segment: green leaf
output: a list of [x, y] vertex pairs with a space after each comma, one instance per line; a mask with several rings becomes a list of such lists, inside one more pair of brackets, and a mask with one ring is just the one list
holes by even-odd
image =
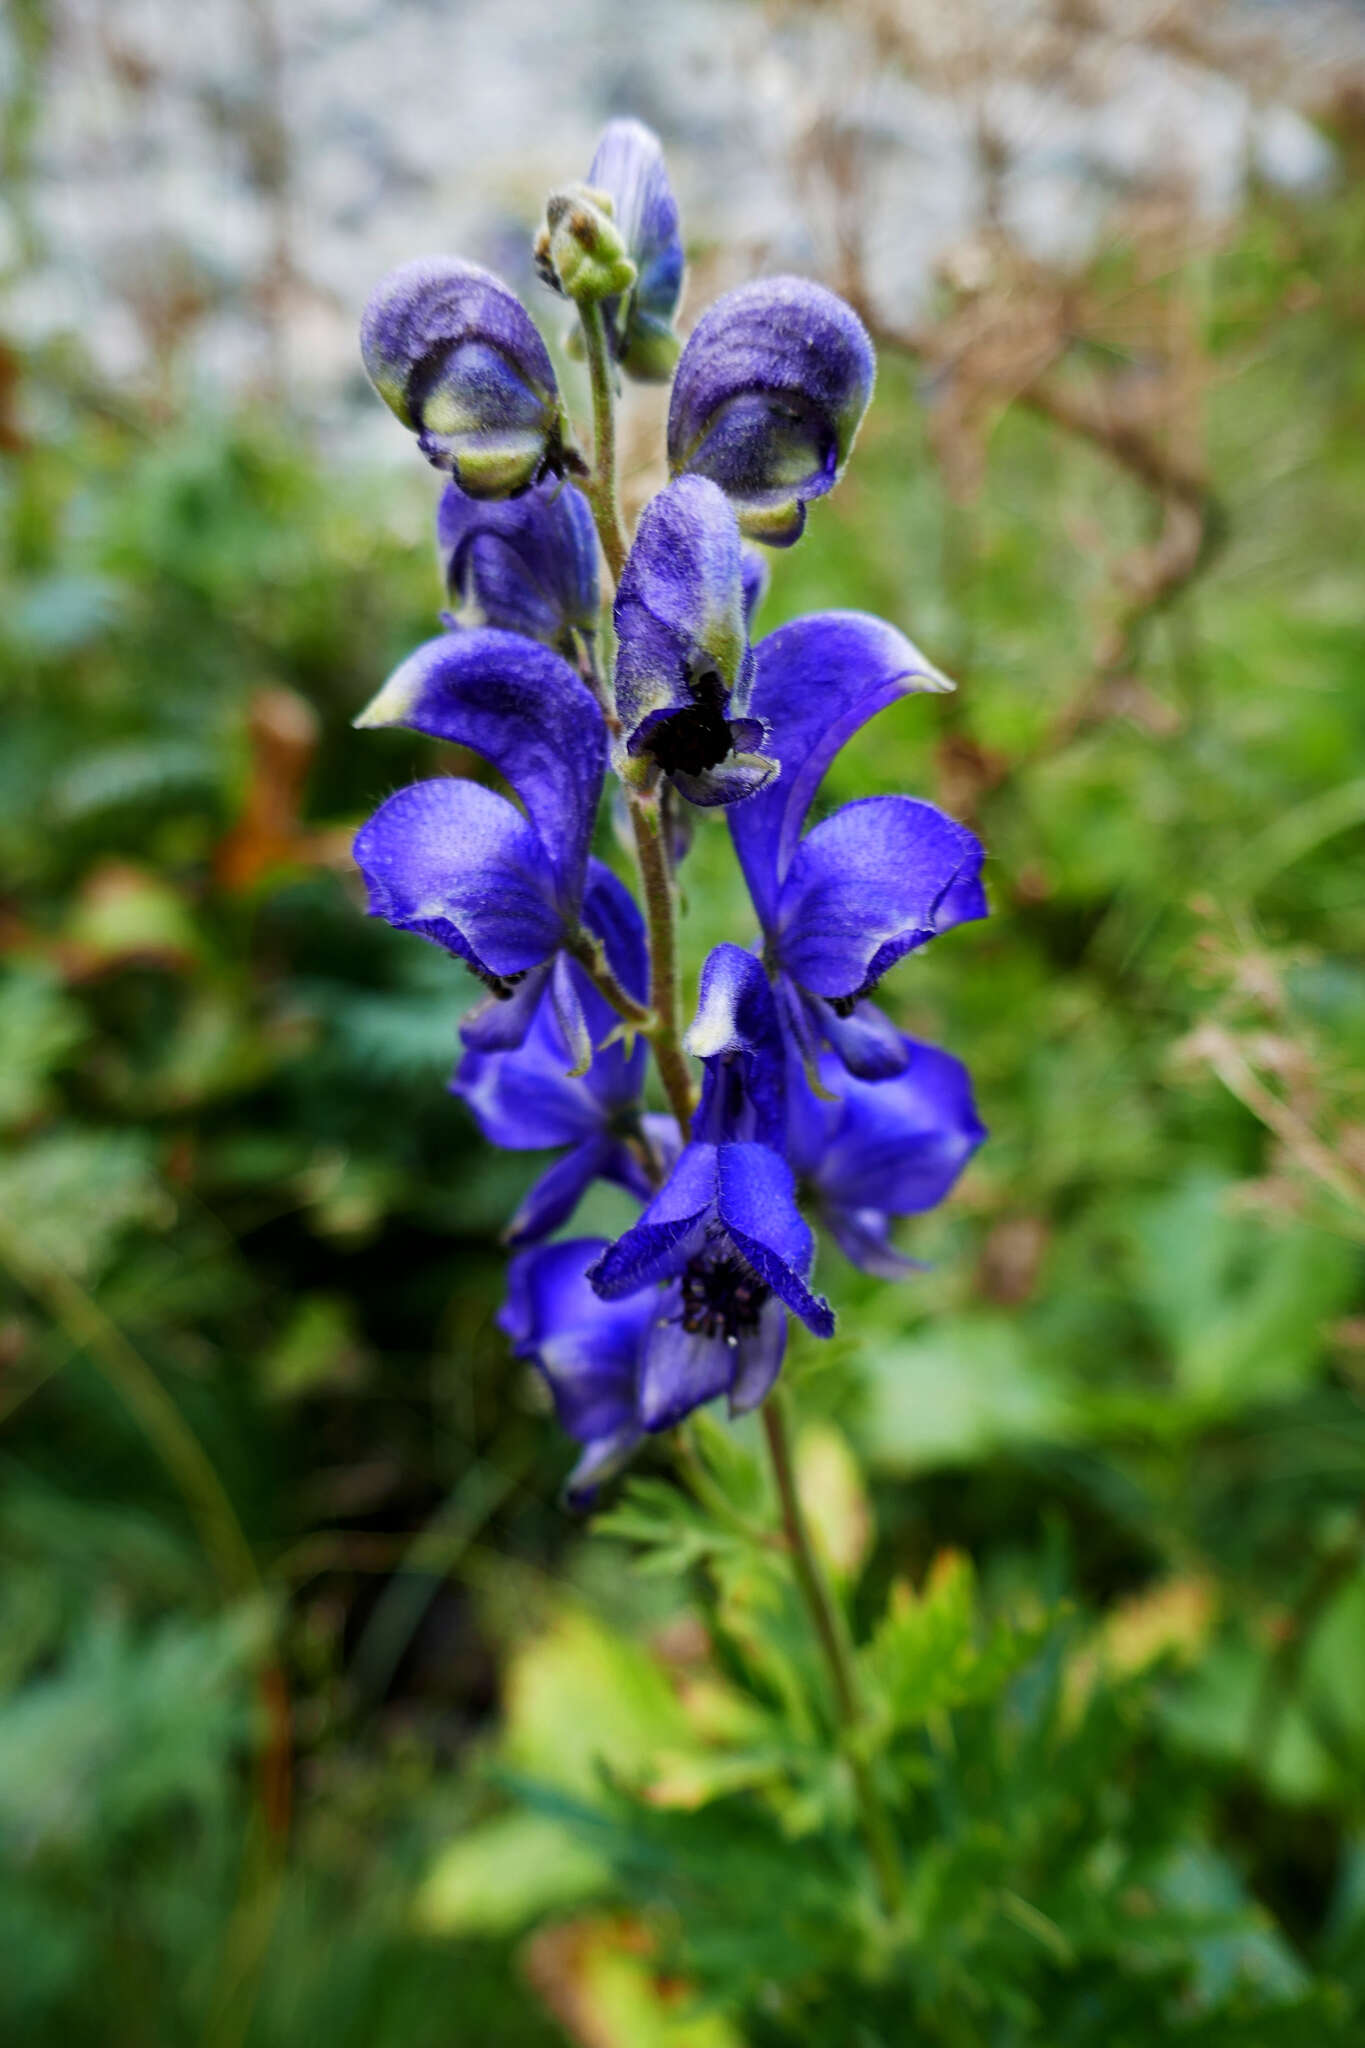
[[943, 1321], [912, 1337], [878, 1346], [868, 1358], [868, 1404], [858, 1433], [865, 1456], [872, 1467], [904, 1472], [982, 1460], [1004, 1446], [1035, 1439], [1062, 1440], [1074, 1434], [1079, 1424], [1071, 1401], [1030, 1349], [1026, 1334], [1017, 1321], [998, 1316], [970, 1315]]
[[882, 1716], [884, 1735], [910, 1730], [937, 1714], [991, 1698], [1014, 1672], [1035, 1654], [1051, 1620], [1043, 1617], [1030, 1627], [1017, 1630], [1001, 1625], [980, 1643], [975, 1578], [970, 1561], [958, 1552], [941, 1552], [920, 1595], [902, 1580], [894, 1584], [882, 1620], [859, 1655], [870, 1696]]
[[1155, 1325], [1169, 1349], [1171, 1369], [1182, 1392], [1205, 1408], [1221, 1409], [1293, 1394], [1311, 1382], [1323, 1354], [1324, 1326], [1349, 1303], [1356, 1281], [1357, 1255], [1349, 1245], [1322, 1232], [1294, 1224], [1270, 1225], [1237, 1213], [1233, 1204], [1236, 1182], [1201, 1171], [1139, 1211], [1133, 1224], [1139, 1289]]
[[574, 1908], [608, 1888], [610, 1866], [566, 1826], [540, 1813], [511, 1812], [472, 1828], [440, 1852], [418, 1892], [414, 1907], [416, 1922], [423, 1931], [443, 1935], [493, 1935], [517, 1932], [545, 1914]]

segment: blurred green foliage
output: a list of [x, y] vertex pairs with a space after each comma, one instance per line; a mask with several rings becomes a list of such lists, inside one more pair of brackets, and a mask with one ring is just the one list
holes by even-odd
[[[902, 623], [960, 682], [959, 696], [898, 706], [846, 750], [826, 799], [910, 786], [972, 812], [990, 848], [994, 919], [930, 949], [894, 986], [904, 1023], [968, 1059], [994, 1136], [951, 1206], [909, 1236], [932, 1270], [895, 1291], [825, 1262], [841, 1334], [793, 1361], [810, 1510], [848, 1598], [874, 1707], [873, 1762], [897, 1808], [909, 1877], [908, 1941], [891, 1943], [875, 1912], [821, 1682], [766, 1529], [773, 1510], [747, 1432], [703, 1425], [688, 1456], [730, 1519], [696, 1512], [661, 1455], [588, 1535], [555, 1502], [567, 1450], [496, 1334], [500, 1226], [537, 1163], [488, 1154], [444, 1088], [467, 986], [453, 963], [361, 916], [347, 830], [389, 787], [451, 760], [403, 734], [353, 735], [348, 720], [435, 617], [430, 477], [339, 473], [286, 418], [114, 401], [61, 349], [18, 361], [0, 483], [6, 746], [0, 754], [0, 1611], [0, 2033], [38, 2044], [659, 2044], [1267, 2044], [1358, 2040], [1365, 2021], [1365, 1412], [1365, 892], [1365, 706], [1356, 509], [1365, 485], [1365, 353], [1355, 289], [1365, 210], [1352, 193], [1300, 213], [1261, 203], [1232, 242], [1170, 282], [1197, 310], [1219, 550], [1144, 630], [1130, 674], [1073, 724], [1120, 556], [1148, 534], [1150, 501], [1104, 454], [1014, 407], [997, 424], [981, 491], [950, 500], [928, 448], [914, 370], [890, 359], [846, 485], [776, 570], [764, 624], [825, 604], [866, 606]], [[746, 925], [725, 833], [704, 822], [687, 870], [689, 960]]]

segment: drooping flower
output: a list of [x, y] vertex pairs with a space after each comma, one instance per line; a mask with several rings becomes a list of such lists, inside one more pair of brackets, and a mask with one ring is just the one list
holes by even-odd
[[656, 1308], [652, 1292], [605, 1303], [593, 1290], [585, 1274], [606, 1248], [602, 1239], [575, 1239], [529, 1249], [511, 1259], [507, 1300], [497, 1319], [518, 1356], [533, 1363], [548, 1384], [562, 1428], [585, 1448], [567, 1483], [567, 1497], [574, 1506], [587, 1507], [598, 1487], [626, 1461], [645, 1433], [638, 1417], [637, 1390], [640, 1352]]
[[788, 1155], [799, 1183], [815, 1198], [819, 1217], [849, 1259], [865, 1271], [891, 1280], [917, 1269], [889, 1240], [891, 1220], [928, 1211], [944, 1199], [987, 1134], [977, 1115], [969, 1076], [963, 1064], [941, 1049], [905, 1038], [903, 1070], [891, 1078], [868, 1083], [849, 1074], [832, 1054], [823, 1054], [818, 1065], [823, 1097], [811, 1088], [797, 1062], [788, 1073]]
[[704, 314], [685, 345], [672, 389], [667, 436], [671, 473], [697, 473], [715, 481], [731, 497], [745, 533], [774, 545], [791, 545], [803, 532], [807, 502], [828, 493], [841, 475], [872, 392], [876, 364], [870, 338], [854, 310], [824, 287], [797, 276], [759, 280], [721, 296]]
[[929, 803], [901, 795], [874, 796], [848, 803], [802, 836], [807, 813], [825, 771], [841, 746], [873, 714], [906, 693], [951, 687], [902, 634], [885, 623], [856, 612], [806, 617], [778, 630], [758, 644], [750, 709], [769, 729], [768, 749], [780, 763], [780, 778], [730, 812], [731, 832], [763, 933], [764, 955], [786, 1027], [812, 1069], [821, 1043], [831, 1044], [851, 1073], [878, 1080], [903, 1070], [907, 1055], [899, 1033], [868, 999], [885, 973], [903, 956], [954, 925], [988, 914], [980, 877], [983, 850], [973, 834]]
[[656, 1312], [643, 1341], [637, 1395], [639, 1421], [646, 1430], [664, 1429], [723, 1392], [734, 1414], [761, 1404], [779, 1372], [785, 1350], [788, 1308], [822, 1338], [833, 1334], [834, 1314], [808, 1286], [815, 1243], [797, 1208], [793, 1171], [770, 1141], [780, 1139], [783, 1117], [781, 1038], [771, 992], [758, 960], [731, 944], [713, 950], [703, 971], [697, 1020], [688, 1040], [707, 1072], [689, 1140], [663, 1186], [638, 1219], [590, 1268], [591, 1285], [605, 1301], [617, 1301], [649, 1288], [656, 1297]]
[[574, 633], [589, 635], [597, 631], [600, 600], [596, 535], [591, 510], [583, 494], [570, 484], [547, 478], [517, 497], [493, 502], [472, 498], [451, 480], [442, 492], [437, 515], [437, 541], [454, 623], [462, 627], [488, 626], [510, 630], [570, 653]]
[[615, 222], [637, 271], [634, 284], [624, 295], [605, 301], [603, 310], [612, 351], [628, 375], [640, 381], [667, 381], [678, 358], [678, 344], [672, 325], [682, 290], [684, 259], [677, 208], [657, 136], [636, 119], [617, 119], [609, 123], [599, 140], [587, 177], [588, 186], [611, 197]]
[[[543, 996], [522, 1046], [508, 1051], [467, 1051], [450, 1086], [472, 1110], [486, 1141], [509, 1150], [565, 1150], [534, 1185], [504, 1234], [509, 1243], [523, 1246], [547, 1237], [569, 1219], [588, 1185], [597, 1178], [614, 1182], [646, 1202], [652, 1193], [648, 1154], [668, 1157], [672, 1120], [643, 1114], [642, 1099], [647, 1060], [647, 1045], [638, 1038], [630, 1050], [618, 1039], [607, 1044], [615, 1016], [576, 964], [569, 968], [595, 1052], [585, 1073], [572, 1074], [573, 1055], [552, 1000]], [[602, 940], [607, 959], [621, 986], [643, 1003], [647, 995], [648, 963], [640, 912], [621, 882], [599, 862], [590, 860], [582, 923]]]
[[579, 934], [589, 847], [605, 767], [606, 739], [602, 716], [592, 695], [560, 655], [520, 635], [490, 628], [444, 635], [413, 652], [355, 722], [362, 726], [402, 726], [481, 752], [503, 776], [524, 807], [473, 781], [443, 776], [403, 788], [381, 805], [356, 836], [355, 857], [367, 880], [371, 914], [425, 937], [467, 963], [489, 989], [489, 1000], [464, 1019], [465, 1042], [488, 1051], [522, 1043], [547, 985], [576, 1067], [585, 1068], [593, 1045], [567, 949]]
[[700, 805], [729, 804], [750, 796], [775, 774], [774, 763], [757, 751], [764, 738], [763, 724], [747, 714], [753, 664], [746, 633], [744, 571], [738, 525], [722, 491], [702, 477], [685, 477], [669, 485], [644, 508], [613, 607], [618, 641], [615, 674], [615, 699], [627, 758], [653, 760], [685, 797]]
[[419, 448], [434, 467], [452, 472], [464, 493], [480, 499], [509, 497], [545, 474], [561, 472], [563, 457], [560, 406], [553, 367], [542, 339], [516, 295], [489, 271], [458, 259], [439, 257], [410, 261], [382, 281], [371, 296], [362, 318], [361, 343], [365, 368], [379, 394], [403, 424], [417, 435]]

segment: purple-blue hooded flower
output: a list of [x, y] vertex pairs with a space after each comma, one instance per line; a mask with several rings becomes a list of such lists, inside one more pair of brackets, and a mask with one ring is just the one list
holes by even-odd
[[618, 643], [615, 672], [615, 702], [628, 758], [653, 760], [685, 797], [700, 805], [729, 804], [750, 796], [775, 774], [775, 764], [758, 751], [765, 728], [746, 711], [754, 665], [746, 634], [746, 585], [739, 530], [724, 493], [703, 477], [684, 477], [669, 485], [645, 507], [619, 586], [614, 611]]
[[532, 1361], [548, 1384], [562, 1428], [585, 1448], [565, 1488], [571, 1505], [587, 1507], [599, 1486], [626, 1461], [645, 1433], [638, 1417], [637, 1391], [640, 1354], [656, 1309], [653, 1291], [608, 1304], [591, 1287], [585, 1274], [606, 1248], [603, 1239], [577, 1239], [523, 1251], [510, 1262], [507, 1300], [497, 1319], [519, 1357]]
[[437, 542], [452, 615], [448, 622], [461, 627], [489, 626], [514, 631], [571, 655], [574, 634], [592, 635], [597, 630], [600, 598], [597, 542], [591, 510], [583, 494], [571, 485], [548, 478], [517, 497], [493, 502], [471, 498], [452, 481], [445, 486], [437, 512]]
[[466, 1043], [488, 1050], [522, 1044], [547, 984], [576, 1067], [586, 1069], [593, 1043], [567, 951], [579, 933], [589, 847], [605, 767], [606, 739], [602, 716], [590, 692], [558, 654], [519, 635], [490, 628], [443, 635], [411, 654], [356, 721], [358, 726], [403, 726], [482, 753], [509, 783], [525, 810], [478, 783], [448, 776], [402, 788], [376, 811], [356, 836], [355, 857], [369, 885], [370, 913], [430, 940], [467, 962], [491, 994], [461, 1026]]
[[772, 995], [758, 960], [737, 947], [723, 944], [712, 952], [703, 971], [698, 1016], [687, 1043], [704, 1061], [706, 1077], [689, 1144], [637, 1223], [598, 1257], [588, 1276], [602, 1299], [615, 1302], [646, 1288], [657, 1294], [657, 1314], [645, 1337], [638, 1386], [638, 1419], [649, 1431], [666, 1428], [723, 1392], [734, 1414], [760, 1405], [779, 1373], [785, 1349], [787, 1308], [822, 1338], [833, 1334], [834, 1319], [828, 1303], [808, 1288], [815, 1241], [798, 1211], [792, 1169], [767, 1140], [779, 1137], [783, 1118], [781, 1041]]
[[509, 497], [547, 473], [559, 473], [563, 464], [560, 404], [552, 364], [540, 335], [515, 294], [490, 272], [456, 258], [414, 259], [383, 280], [371, 296], [362, 318], [361, 343], [365, 369], [379, 394], [403, 424], [416, 434], [421, 451], [437, 469], [450, 471], [468, 496], [483, 499]]
[[987, 1134], [977, 1115], [969, 1075], [961, 1062], [942, 1050], [905, 1037], [903, 1070], [890, 1079], [866, 1083], [847, 1073], [833, 1055], [825, 1053], [818, 1064], [823, 1099], [810, 1086], [800, 1065], [794, 1062], [788, 1076], [788, 1156], [800, 1184], [814, 1197], [822, 1221], [850, 1260], [865, 1271], [886, 1279], [898, 1279], [917, 1267], [890, 1242], [889, 1229], [893, 1218], [926, 1212], [944, 1199]]
[[[569, 1219], [590, 1182], [600, 1178], [621, 1185], [644, 1202], [651, 1196], [650, 1157], [670, 1157], [669, 1135], [677, 1145], [673, 1120], [641, 1113], [648, 1049], [640, 1038], [629, 1051], [618, 1038], [606, 1044], [616, 1019], [577, 964], [569, 968], [595, 1052], [585, 1073], [569, 1072], [574, 1059], [552, 1000], [543, 996], [523, 1045], [510, 1051], [467, 1051], [450, 1086], [466, 1101], [488, 1142], [509, 1150], [565, 1150], [533, 1186], [504, 1234], [509, 1244], [531, 1244], [551, 1234]], [[607, 960], [619, 983], [642, 1004], [648, 994], [648, 964], [643, 928], [636, 904], [619, 880], [599, 862], [591, 861], [582, 915], [584, 926], [602, 940]]]
[[623, 296], [602, 302], [611, 350], [629, 376], [639, 381], [664, 382], [671, 375], [679, 348], [672, 326], [682, 289], [684, 262], [677, 205], [671, 190], [658, 137], [636, 119], [617, 119], [609, 123], [599, 140], [586, 180], [589, 187], [611, 198], [613, 218], [636, 269], [636, 282]]
[[870, 339], [854, 310], [826, 288], [795, 276], [756, 281], [720, 297], [704, 314], [684, 347], [671, 394], [667, 439], [670, 471], [697, 473], [715, 480], [732, 500], [745, 533], [774, 545], [791, 545], [803, 532], [807, 502], [828, 493], [841, 475], [872, 392], [876, 364]]
[[769, 728], [768, 749], [780, 763], [781, 777], [730, 813], [731, 832], [763, 933], [764, 960], [774, 983], [784, 1024], [812, 1071], [821, 1043], [831, 1044], [851, 1073], [882, 1080], [905, 1066], [904, 1040], [867, 998], [894, 962], [953, 925], [988, 914], [981, 880], [982, 849], [973, 834], [932, 805], [903, 795], [876, 796], [848, 803], [802, 836], [806, 817], [825, 770], [846, 740], [874, 713], [906, 693], [952, 687], [896, 629], [865, 614], [829, 613], [798, 620], [759, 642], [749, 710]]

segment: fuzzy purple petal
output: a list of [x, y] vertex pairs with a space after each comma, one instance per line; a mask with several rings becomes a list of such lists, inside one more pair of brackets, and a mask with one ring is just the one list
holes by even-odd
[[667, 1181], [635, 1224], [605, 1251], [590, 1273], [592, 1285], [605, 1301], [619, 1299], [675, 1273], [703, 1246], [716, 1206], [718, 1147], [694, 1142], [684, 1149]]
[[489, 974], [505, 977], [523, 973], [546, 959], [559, 945], [565, 932], [556, 901], [556, 877], [542, 843], [525, 818], [506, 799], [474, 782], [438, 777], [398, 791], [367, 822], [356, 836], [353, 854], [367, 881], [370, 913], [431, 940]]
[[605, 1247], [600, 1239], [577, 1239], [524, 1251], [509, 1262], [507, 1303], [496, 1318], [519, 1356], [532, 1359], [549, 1382], [562, 1426], [581, 1440], [604, 1435], [634, 1420], [636, 1363], [640, 1344], [653, 1305], [650, 1300], [613, 1304], [603, 1302], [588, 1284], [585, 1272]]
[[731, 833], [762, 923], [772, 925], [779, 884], [794, 855], [815, 793], [836, 753], [869, 718], [899, 698], [916, 691], [942, 691], [952, 687], [902, 633], [882, 621], [862, 613], [838, 612], [809, 616], [778, 629], [757, 645], [749, 708], [769, 729], [764, 749], [780, 763], [780, 779], [730, 815]]
[[715, 1148], [716, 1214], [728, 1237], [753, 1271], [818, 1336], [827, 1337], [833, 1334], [834, 1318], [827, 1302], [812, 1293], [804, 1283], [813, 1261], [814, 1241], [796, 1206], [794, 1179], [786, 1161], [765, 1145], [738, 1142]]
[[649, 344], [669, 334], [683, 284], [684, 260], [677, 205], [671, 189], [658, 139], [644, 124], [630, 118], [611, 121], [599, 140], [586, 181], [591, 188], [608, 193], [613, 201], [613, 217], [637, 270], [636, 284], [624, 298], [605, 301], [604, 312], [615, 352], [629, 374], [655, 381], [677, 345], [660, 358]]
[[734, 1375], [729, 1391], [731, 1415], [747, 1413], [760, 1406], [778, 1377], [785, 1354], [787, 1335], [787, 1313], [775, 1296], [763, 1305], [756, 1328], [741, 1335], [736, 1348]]
[[849, 803], [820, 824], [801, 842], [784, 880], [778, 902], [774, 937], [783, 968], [803, 989], [828, 998], [852, 998], [866, 993], [897, 959], [954, 923], [953, 906], [977, 902], [970, 890], [960, 888], [950, 903], [948, 894], [959, 878], [979, 873], [982, 851], [973, 834], [930, 804], [906, 796], [882, 796]]
[[[670, 485], [645, 506], [613, 606], [618, 641], [614, 695], [630, 753], [655, 747], [662, 725], [680, 717], [696, 723], [700, 703], [720, 732], [726, 718], [743, 716], [749, 671], [739, 530], [725, 495], [704, 479], [690, 476]], [[730, 744], [722, 733], [718, 761]]]
[[683, 1326], [672, 1296], [666, 1294], [647, 1334], [642, 1351], [639, 1391], [639, 1418], [645, 1430], [656, 1431], [673, 1427], [696, 1409], [729, 1390], [735, 1367], [735, 1350], [723, 1337], [689, 1332]]
[[761, 962], [732, 943], [723, 943], [712, 950], [702, 970], [697, 1013], [684, 1041], [687, 1049], [704, 1062], [702, 1097], [692, 1124], [693, 1136], [715, 1143], [751, 1139], [780, 1148], [785, 1134], [785, 1053], [774, 996]]
[[651, 1193], [651, 1184], [641, 1162], [624, 1142], [614, 1139], [604, 1132], [595, 1132], [552, 1164], [533, 1184], [504, 1233], [504, 1241], [513, 1246], [536, 1243], [549, 1236], [569, 1220], [583, 1194], [594, 1181], [601, 1180], [620, 1185], [644, 1203]]
[[521, 800], [558, 873], [565, 912], [576, 911], [606, 763], [606, 735], [601, 713], [589, 690], [559, 654], [516, 633], [488, 628], [444, 635], [421, 646], [401, 664], [355, 723], [364, 727], [402, 726], [479, 752], [493, 764]]
[[437, 541], [446, 588], [460, 627], [488, 626], [509, 630], [555, 647], [572, 631], [593, 632], [598, 625], [599, 595], [597, 540], [591, 510], [580, 490], [549, 478], [515, 498], [487, 502], [469, 497], [452, 481], [445, 486], [437, 513]]
[[842, 471], [871, 394], [876, 365], [869, 337], [853, 309], [824, 287], [797, 276], [759, 280], [722, 296], [703, 316], [685, 346], [674, 381], [668, 424], [668, 452], [672, 473], [691, 472], [711, 477], [733, 499], [746, 527], [777, 545], [791, 542], [800, 532], [804, 502], [828, 492]]
[[489, 271], [454, 258], [436, 257], [413, 260], [383, 280], [369, 300], [361, 323], [361, 348], [366, 369], [378, 392], [402, 422], [418, 435], [419, 447], [435, 467], [452, 471], [465, 491], [477, 497], [504, 497], [521, 489], [559, 460], [559, 404], [553, 368], [543, 342], [517, 297]]

